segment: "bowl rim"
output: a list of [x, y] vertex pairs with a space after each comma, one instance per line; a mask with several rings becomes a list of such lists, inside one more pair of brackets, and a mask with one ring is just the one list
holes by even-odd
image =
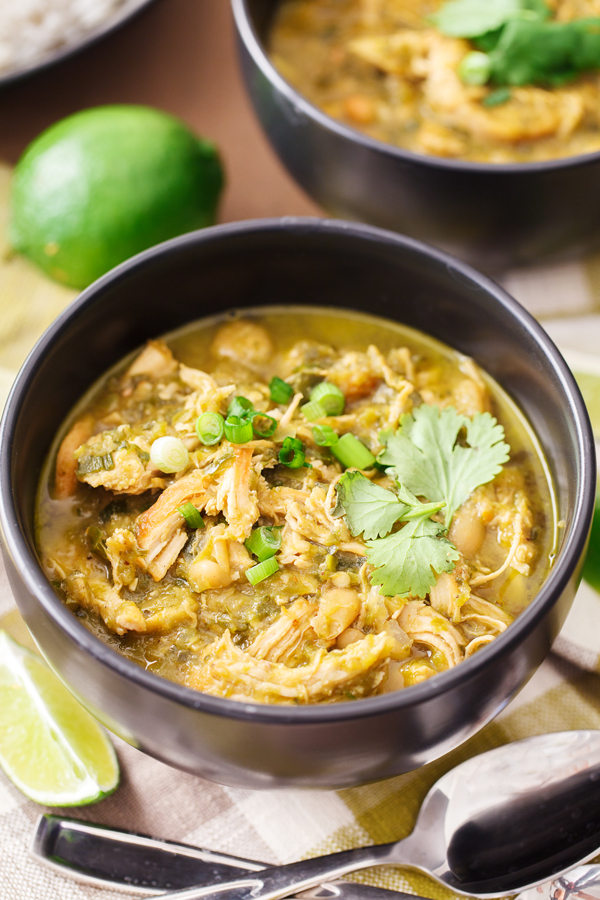
[[[557, 602], [568, 583], [586, 545], [594, 506], [596, 465], [591, 424], [578, 386], [564, 359], [541, 325], [496, 282], [445, 252], [409, 237], [360, 223], [307, 217], [285, 217], [248, 220], [204, 228], [161, 243], [131, 258], [97, 280], [72, 301], [38, 340], [21, 368], [12, 387], [0, 423], [0, 525], [3, 547], [29, 593], [56, 625], [84, 653], [142, 689], [189, 708], [230, 719], [247, 720], [273, 725], [292, 724], [317, 724], [367, 718], [411, 706], [452, 690], [459, 681], [467, 681], [502, 657], [511, 645], [521, 643]], [[18, 501], [11, 482], [14, 435], [22, 405], [48, 348], [86, 308], [102, 301], [104, 292], [156, 259], [172, 256], [189, 247], [223, 243], [240, 235], [262, 234], [264, 241], [277, 232], [300, 238], [309, 231], [348, 237], [368, 245], [391, 245], [430, 260], [432, 266], [445, 268], [467, 288], [485, 292], [489, 298], [511, 313], [516, 323], [539, 345], [569, 402], [567, 407], [580, 460], [581, 477], [570, 531], [566, 534], [555, 563], [536, 597], [503, 634], [458, 666], [409, 689], [338, 704], [320, 704], [292, 707], [233, 700], [202, 693], [145, 670], [98, 639], [70, 612], [52, 588], [35, 553], [19, 527]]]
[[[273, 65], [258, 34], [249, 10], [249, 0], [230, 0], [236, 29], [239, 37], [257, 67], [278, 92], [294, 108], [313, 120], [324, 129], [364, 148], [396, 159], [425, 167], [465, 173], [470, 172], [501, 177], [512, 175], [523, 175], [534, 172], [539, 173], [592, 165], [600, 159], [600, 150], [590, 153], [563, 157], [552, 160], [506, 163], [491, 163], [447, 158], [418, 153], [371, 137], [356, 129], [330, 116], [302, 95]], [[273, 0], [274, 4], [280, 4], [283, 0]]]
[[23, 80], [74, 56], [100, 41], [132, 20], [146, 8], [153, 4], [157, 0], [124, 0], [123, 4], [104, 22], [85, 32], [73, 44], [65, 44], [47, 52], [42, 58], [25, 64], [15, 69], [9, 69], [3, 75], [0, 71], [0, 90], [16, 82]]

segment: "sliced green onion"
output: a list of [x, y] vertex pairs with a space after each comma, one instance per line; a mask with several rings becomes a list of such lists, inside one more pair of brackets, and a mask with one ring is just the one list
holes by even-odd
[[344, 467], [349, 468], [365, 469], [371, 467], [375, 464], [376, 460], [372, 453], [368, 450], [362, 442], [351, 433], [346, 433], [330, 448], [333, 455], [341, 462]]
[[257, 437], [262, 438], [270, 438], [275, 432], [279, 422], [274, 418], [264, 413], [259, 412], [255, 412], [251, 420], [253, 430]]
[[312, 421], [327, 416], [327, 411], [319, 401], [312, 401], [312, 400], [300, 407], [300, 409], [307, 421]]
[[183, 442], [178, 438], [171, 436], [165, 436], [159, 438], [152, 443], [150, 454], [151, 460], [157, 468], [166, 473], [175, 473], [183, 470], [189, 465], [189, 454]]
[[470, 85], [482, 85], [486, 83], [490, 77], [492, 65], [492, 60], [488, 54], [478, 51], [473, 51], [466, 54], [463, 58], [458, 67], [458, 74], [463, 83]]
[[248, 399], [242, 396], [236, 396], [231, 401], [228, 408], [228, 415], [230, 416], [247, 417], [254, 409], [252, 402]]
[[282, 446], [282, 451], [297, 450], [303, 450], [304, 445], [300, 439], [289, 436], [284, 439]]
[[335, 385], [327, 381], [323, 381], [315, 386], [312, 390], [310, 396], [310, 401], [318, 401], [325, 410], [327, 415], [331, 415], [335, 416], [343, 413], [345, 406], [345, 397], [342, 391]]
[[284, 439], [281, 449], [278, 455], [278, 459], [280, 463], [290, 468], [299, 468], [304, 466], [311, 467], [305, 461], [305, 455], [302, 442], [298, 439], [289, 436]]
[[302, 451], [294, 451], [293, 456], [286, 463], [281, 460], [283, 464], [290, 468], [300, 468], [305, 466], [309, 467], [306, 463], [305, 453]]
[[196, 422], [196, 432], [199, 439], [204, 445], [211, 446], [220, 442], [224, 434], [224, 419], [219, 413], [211, 412], [205, 412], [199, 416]]
[[248, 419], [233, 415], [229, 415], [225, 421], [224, 426], [225, 435], [230, 442], [236, 444], [244, 444], [251, 440], [253, 436], [252, 422]]
[[253, 530], [250, 536], [245, 542], [246, 548], [262, 562], [274, 556], [280, 548], [282, 540], [281, 533], [282, 526], [262, 526]]
[[190, 502], [187, 502], [180, 507], [177, 507], [178, 512], [182, 515], [189, 527], [194, 529], [203, 528], [205, 523], [197, 508]]
[[323, 447], [331, 447], [339, 441], [339, 437], [335, 431], [328, 425], [316, 425], [312, 427], [313, 438], [316, 444]]
[[283, 404], [288, 403], [291, 399], [294, 393], [293, 387], [279, 377], [275, 376], [271, 379], [269, 386], [270, 392], [270, 397], [273, 402], [279, 404]]
[[272, 575], [279, 570], [279, 565], [275, 557], [272, 557], [246, 570], [246, 577], [252, 585], [256, 585]]

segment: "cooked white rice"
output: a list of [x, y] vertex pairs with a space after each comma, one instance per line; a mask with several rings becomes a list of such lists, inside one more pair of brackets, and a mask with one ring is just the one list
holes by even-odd
[[56, 49], [74, 44], [106, 21], [124, 4], [125, 0], [0, 0], [0, 73], [19, 69], [42, 60]]

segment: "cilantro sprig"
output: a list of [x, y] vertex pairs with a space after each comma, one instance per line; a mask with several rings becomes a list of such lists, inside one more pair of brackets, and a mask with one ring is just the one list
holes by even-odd
[[[386, 445], [378, 460], [395, 483], [393, 492], [375, 484], [359, 472], [346, 472], [339, 481], [337, 489], [338, 503], [334, 515], [345, 515], [348, 527], [353, 535], [363, 534], [367, 548], [367, 557], [374, 569], [370, 578], [372, 584], [381, 586], [380, 593], [390, 596], [425, 598], [439, 573], [452, 571], [459, 557], [458, 551], [446, 535], [454, 513], [476, 488], [492, 480], [508, 459], [510, 448], [505, 442], [503, 429], [489, 413], [479, 413], [470, 418], [449, 407], [442, 410], [434, 406], [424, 405], [403, 417], [398, 431], [381, 436]], [[431, 518], [443, 512], [443, 522]]]
[[590, 17], [561, 22], [551, 18], [552, 12], [545, 0], [449, 0], [429, 19], [444, 35], [471, 39], [479, 52], [466, 54], [459, 68], [459, 76], [468, 84], [484, 84], [488, 82], [501, 86], [520, 86], [528, 84], [539, 84], [552, 87], [566, 83], [585, 71], [600, 68], [600, 17]]

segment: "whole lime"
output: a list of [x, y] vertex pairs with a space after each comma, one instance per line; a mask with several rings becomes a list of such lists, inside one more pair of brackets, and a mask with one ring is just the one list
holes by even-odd
[[193, 134], [181, 121], [161, 111], [144, 106], [114, 105], [94, 108], [74, 114], [51, 126], [30, 144], [16, 166], [12, 190], [9, 238], [14, 248], [42, 268], [51, 277], [74, 288], [82, 288], [127, 258], [164, 240], [213, 223], [225, 177], [215, 145]]

